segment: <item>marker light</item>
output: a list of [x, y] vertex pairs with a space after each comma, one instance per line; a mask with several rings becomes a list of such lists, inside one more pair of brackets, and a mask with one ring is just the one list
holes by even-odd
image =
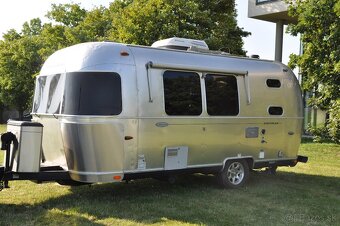
[[125, 51], [121, 51], [120, 54], [122, 56], [129, 56], [129, 53]]
[[112, 179], [117, 180], [121, 180], [123, 178], [119, 175], [116, 175], [112, 177], [114, 178]]

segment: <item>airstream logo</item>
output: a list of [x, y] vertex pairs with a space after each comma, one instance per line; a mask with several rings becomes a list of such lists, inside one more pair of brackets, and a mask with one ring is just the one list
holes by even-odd
[[267, 124], [272, 125], [276, 125], [280, 123], [278, 122], [264, 122], [264, 124], [266, 124], [269, 125]]

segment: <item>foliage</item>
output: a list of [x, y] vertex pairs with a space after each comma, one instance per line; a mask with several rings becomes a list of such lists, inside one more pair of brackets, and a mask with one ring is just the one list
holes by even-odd
[[313, 141], [315, 142], [322, 143], [331, 141], [331, 138], [328, 132], [328, 128], [325, 126], [313, 127], [315, 126], [308, 125], [307, 132], [313, 136]]
[[333, 101], [331, 106], [329, 110], [330, 116], [330, 117], [327, 124], [328, 132], [332, 140], [337, 143], [340, 143], [340, 98], [336, 99], [338, 100]]
[[289, 65], [293, 67], [299, 66], [303, 80], [303, 89], [307, 91], [313, 91], [315, 95], [309, 100], [309, 104], [313, 107], [315, 107], [332, 112], [330, 121], [327, 126], [329, 135], [335, 140], [339, 140], [339, 121], [340, 115], [339, 110], [332, 110], [339, 105], [340, 99], [340, 9], [340, 1], [334, 0], [312, 0], [308, 1], [302, 0], [289, 0], [289, 11], [290, 15], [298, 18], [298, 23], [289, 26], [289, 32], [294, 35], [300, 33], [303, 44], [303, 54], [300, 56], [292, 55]]
[[34, 87], [34, 75], [37, 74], [42, 63], [42, 59], [38, 52], [41, 47], [40, 39], [35, 34], [40, 33], [39, 20], [32, 20], [30, 24], [26, 23], [24, 25], [24, 35], [22, 36], [12, 30], [7, 33], [4, 37], [4, 41], [0, 41], [0, 84], [1, 90], [0, 97], [0, 101], [8, 106], [15, 107], [19, 112], [20, 117], [22, 117], [24, 110], [28, 109], [32, 98]]
[[211, 49], [222, 49], [230, 52], [234, 54], [244, 55], [245, 53], [242, 49], [242, 37], [247, 37], [250, 33], [244, 31], [236, 25], [236, 16], [235, 5], [234, 1], [225, 0], [221, 1], [207, 1], [191, 0], [187, 1], [179, 0], [152, 0], [130, 1], [117, 0], [113, 3], [115, 12], [112, 25], [113, 29], [110, 31], [109, 38], [121, 42], [145, 45], [151, 45], [154, 41], [171, 37], [179, 37], [205, 40]]
[[52, 4], [52, 10], [47, 13], [47, 17], [50, 19], [69, 27], [75, 27], [79, 25], [84, 19], [86, 15], [86, 10], [82, 8], [77, 4], [63, 4], [55, 5], [57, 4]]

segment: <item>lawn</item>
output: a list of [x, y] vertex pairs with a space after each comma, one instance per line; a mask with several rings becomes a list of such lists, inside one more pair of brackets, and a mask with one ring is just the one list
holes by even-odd
[[179, 178], [178, 182], [172, 185], [167, 183], [151, 179], [138, 180], [128, 183], [96, 184], [98, 185], [75, 187], [61, 186], [55, 183], [36, 184], [28, 181], [22, 182], [10, 182], [11, 188], [0, 192], [0, 225], [328, 225], [340, 225], [340, 145], [304, 142], [300, 149], [300, 154], [309, 156], [309, 162], [305, 164], [299, 163], [295, 168], [280, 168], [275, 176], [257, 172], [252, 173], [250, 180], [246, 187], [238, 190], [226, 190], [218, 188], [214, 176], [192, 175]]

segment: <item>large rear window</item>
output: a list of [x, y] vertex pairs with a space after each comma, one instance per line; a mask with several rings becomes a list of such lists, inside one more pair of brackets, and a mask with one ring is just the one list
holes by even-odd
[[74, 72], [72, 73], [67, 73], [66, 77], [64, 99], [62, 111], [62, 114], [75, 115], [119, 115], [122, 111], [122, 103], [121, 80], [119, 74], [112, 72]]

